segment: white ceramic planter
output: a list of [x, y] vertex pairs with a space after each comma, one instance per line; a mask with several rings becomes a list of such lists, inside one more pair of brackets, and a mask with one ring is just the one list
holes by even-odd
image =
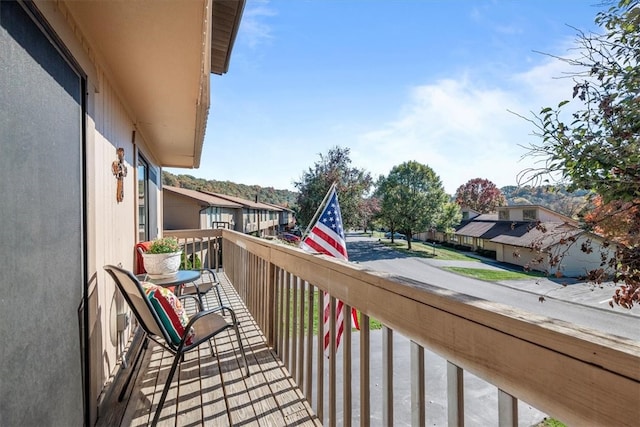
[[144, 262], [144, 267], [148, 275], [153, 278], [159, 278], [170, 277], [176, 274], [180, 266], [182, 250], [178, 252], [159, 254], [150, 254], [146, 253], [142, 254]]

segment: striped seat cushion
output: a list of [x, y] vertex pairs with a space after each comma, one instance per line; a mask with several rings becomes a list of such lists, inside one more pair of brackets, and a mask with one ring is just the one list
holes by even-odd
[[[181, 302], [171, 290], [143, 281], [142, 285], [146, 295], [150, 301], [163, 325], [171, 338], [173, 344], [178, 345], [185, 334], [185, 329], [189, 321], [189, 318]], [[190, 345], [193, 341], [195, 334], [192, 328], [189, 330], [187, 340], [185, 341], [186, 345]]]

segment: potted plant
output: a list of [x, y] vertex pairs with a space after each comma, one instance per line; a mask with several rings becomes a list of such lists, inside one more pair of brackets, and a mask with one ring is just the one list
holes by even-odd
[[165, 237], [153, 240], [147, 251], [142, 254], [144, 262], [144, 267], [149, 276], [156, 278], [169, 277], [176, 274], [180, 267], [182, 250], [176, 239], [172, 237]]

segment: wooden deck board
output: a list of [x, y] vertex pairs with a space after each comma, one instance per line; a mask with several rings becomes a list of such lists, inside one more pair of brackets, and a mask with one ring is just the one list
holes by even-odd
[[[162, 412], [159, 425], [187, 427], [211, 425], [220, 426], [317, 426], [321, 424], [282, 364], [267, 346], [261, 332], [223, 273], [220, 273], [223, 303], [233, 308], [240, 322], [240, 330], [251, 375], [246, 378], [233, 329], [215, 338], [215, 357], [211, 356], [209, 345], [202, 344], [198, 349], [186, 354], [175, 375]], [[147, 426], [153, 417], [173, 359], [172, 355], [153, 342], [149, 342], [149, 346], [140, 365], [138, 374], [127, 401], [116, 405], [126, 405], [120, 426]], [[215, 307], [217, 302], [213, 291], [208, 293], [206, 303], [208, 307]], [[187, 303], [187, 310], [192, 312], [195, 308]]]

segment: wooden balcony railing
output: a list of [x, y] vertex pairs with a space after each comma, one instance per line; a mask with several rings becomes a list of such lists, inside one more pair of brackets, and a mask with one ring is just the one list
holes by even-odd
[[[498, 387], [497, 424], [501, 426], [518, 426], [518, 399], [569, 425], [636, 426], [640, 417], [640, 343], [611, 336], [588, 329], [393, 275], [370, 271], [323, 256], [308, 254], [298, 249], [226, 230], [184, 230], [165, 232], [185, 242], [188, 251], [199, 251], [210, 267], [222, 268], [262, 330], [268, 343], [279, 356], [323, 423], [327, 425], [370, 425], [372, 410], [371, 358], [382, 358], [382, 425], [394, 425], [394, 369], [411, 370], [411, 425], [425, 425], [427, 395], [425, 391], [425, 349], [446, 358], [448, 426], [464, 425], [465, 397], [463, 374], [468, 372]], [[349, 321], [350, 306], [362, 313], [358, 346], [353, 346], [351, 328], [346, 328], [338, 354], [328, 359], [322, 353], [321, 322], [314, 321], [314, 312], [321, 312], [323, 291], [330, 293], [333, 312], [336, 298], [345, 303], [345, 321]], [[393, 341], [396, 333], [410, 339], [410, 366], [394, 366]], [[369, 318], [375, 319], [383, 324], [382, 355], [371, 355]], [[335, 322], [331, 322], [330, 332], [335, 337]], [[352, 355], [352, 348], [359, 347], [359, 354]]]

